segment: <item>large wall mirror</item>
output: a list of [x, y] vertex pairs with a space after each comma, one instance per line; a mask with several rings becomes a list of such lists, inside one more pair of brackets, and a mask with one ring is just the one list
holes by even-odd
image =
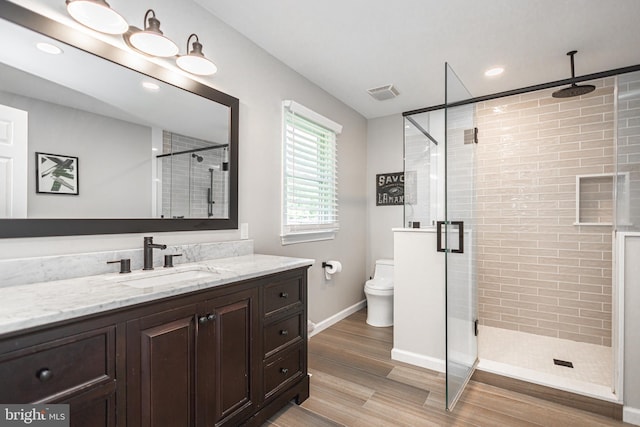
[[[237, 229], [238, 125], [238, 100], [179, 73], [152, 63], [136, 54], [115, 47], [4, 0], [0, 0], [0, 39], [7, 41], [0, 52], [0, 237], [18, 237], [226, 229]], [[59, 53], [45, 52], [52, 46], [59, 48]]]

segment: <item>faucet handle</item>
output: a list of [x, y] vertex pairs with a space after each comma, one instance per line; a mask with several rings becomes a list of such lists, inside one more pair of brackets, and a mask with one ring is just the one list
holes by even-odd
[[182, 256], [182, 254], [167, 254], [169, 255], [164, 255], [164, 267], [166, 268], [173, 267], [173, 258], [176, 257]]
[[121, 259], [119, 260], [111, 261], [107, 261], [107, 264], [118, 263], [120, 263], [120, 274], [127, 273], [131, 273], [130, 260], [131, 259]]

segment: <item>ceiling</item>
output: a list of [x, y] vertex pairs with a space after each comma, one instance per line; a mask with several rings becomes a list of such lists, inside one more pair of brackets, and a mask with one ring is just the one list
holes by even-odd
[[[640, 0], [546, 0], [526, 1], [504, 0], [336, 0], [309, 1], [291, 0], [195, 0], [201, 5], [271, 54], [367, 118], [379, 117], [444, 103], [444, 63], [449, 63], [474, 97], [568, 78], [572, 75], [567, 51], [579, 50], [575, 58], [577, 76], [640, 64]], [[395, 99], [377, 102], [365, 90], [393, 83], [401, 94]], [[495, 66], [504, 66], [505, 72], [499, 77], [488, 78], [483, 75], [485, 70]]]

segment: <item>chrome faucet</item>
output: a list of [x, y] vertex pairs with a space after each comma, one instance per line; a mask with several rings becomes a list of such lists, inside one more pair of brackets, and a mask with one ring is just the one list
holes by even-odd
[[144, 251], [143, 255], [144, 261], [144, 265], [143, 270], [153, 270], [153, 249], [159, 249], [163, 250], [168, 247], [164, 244], [153, 244], [153, 237], [144, 237]]

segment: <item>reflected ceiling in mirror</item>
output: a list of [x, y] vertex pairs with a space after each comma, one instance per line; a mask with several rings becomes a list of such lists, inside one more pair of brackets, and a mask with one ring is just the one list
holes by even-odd
[[[11, 200], [0, 200], [0, 219], [0, 229], [0, 237], [9, 237], [237, 228], [237, 99], [145, 60], [137, 55], [105, 44], [8, 2], [0, 0], [0, 39], [11, 40], [0, 53], [0, 123], [16, 109], [26, 112], [26, 131], [22, 141], [18, 138], [13, 144], [26, 144], [25, 156], [0, 152], [0, 157], [13, 158], [14, 185], [26, 179], [22, 195]], [[58, 47], [59, 54], [46, 53], [36, 48], [40, 42], [48, 51]], [[86, 52], [88, 48], [99, 51], [102, 57]], [[71, 165], [63, 163], [69, 159], [76, 159]], [[70, 186], [77, 186], [75, 192], [67, 191]], [[70, 45], [69, 40], [73, 41], [80, 49]], [[47, 31], [56, 38], [46, 37]]]

